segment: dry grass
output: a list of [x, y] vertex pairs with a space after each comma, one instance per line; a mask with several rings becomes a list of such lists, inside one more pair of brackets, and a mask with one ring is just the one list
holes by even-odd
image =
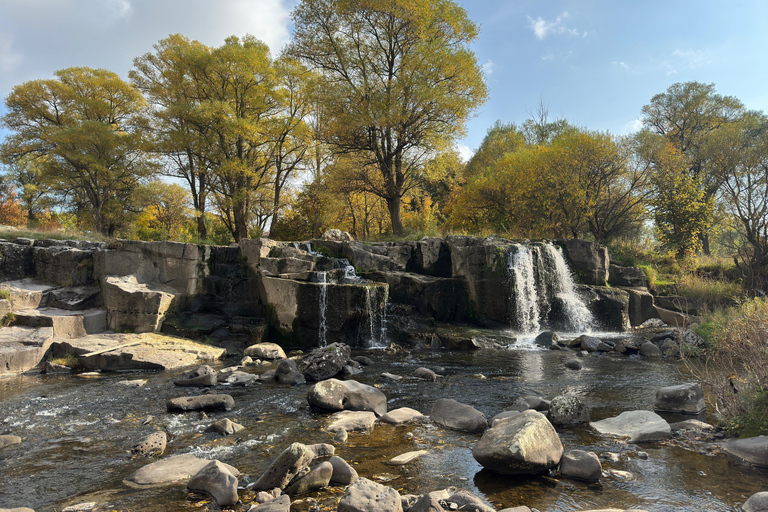
[[677, 279], [677, 293], [688, 298], [703, 299], [708, 304], [712, 306], [728, 306], [733, 304], [742, 294], [741, 285], [737, 283], [725, 280], [706, 277], [702, 277], [697, 274], [690, 273], [684, 274]]

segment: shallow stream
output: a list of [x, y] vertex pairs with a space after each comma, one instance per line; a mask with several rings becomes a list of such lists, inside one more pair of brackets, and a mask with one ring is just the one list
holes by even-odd
[[[205, 458], [222, 460], [256, 479], [276, 455], [295, 440], [307, 444], [332, 441], [332, 434], [323, 430], [326, 416], [307, 407], [307, 385], [289, 387], [262, 382], [245, 388], [217, 387], [216, 392], [231, 393], [237, 402], [234, 410], [202, 417], [200, 413], [170, 414], [165, 411], [165, 399], [197, 393], [196, 389], [174, 387], [172, 381], [180, 372], [156, 373], [108, 374], [90, 378], [74, 376], [22, 376], [0, 380], [0, 432], [22, 436], [22, 444], [0, 450], [0, 507], [29, 506], [38, 512], [58, 510], [75, 503], [95, 501], [103, 511], [219, 510], [207, 497], [188, 493], [180, 486], [141, 490], [127, 488], [121, 481], [150, 460], [132, 459], [127, 451], [139, 438], [163, 427], [172, 435], [165, 455], [190, 452]], [[351, 433], [345, 445], [336, 445], [336, 454], [353, 464], [360, 475], [390, 485], [402, 492], [418, 494], [454, 485], [480, 494], [498, 508], [526, 505], [544, 512], [565, 512], [613, 507], [639, 508], [652, 512], [681, 511], [735, 511], [752, 493], [768, 489], [768, 472], [736, 463], [724, 455], [700, 456], [701, 441], [682, 441], [634, 445], [596, 435], [587, 427], [558, 429], [565, 447], [622, 454], [618, 462], [603, 462], [603, 467], [632, 473], [629, 478], [606, 477], [593, 486], [561, 478], [499, 476], [482, 469], [470, 453], [479, 436], [443, 430], [428, 423], [397, 426], [378, 424], [371, 434]], [[364, 353], [375, 361], [355, 380], [378, 386], [388, 396], [390, 409], [407, 406], [428, 414], [436, 398], [452, 398], [477, 408], [489, 418], [510, 406], [518, 397], [535, 395], [550, 399], [565, 392], [575, 394], [591, 405], [593, 421], [628, 410], [653, 408], [656, 388], [691, 380], [680, 363], [611, 355], [585, 356], [580, 372], [563, 366], [573, 352], [513, 349], [455, 353], [426, 351], [391, 355], [379, 350]], [[306, 511], [316, 498], [321, 509], [332, 509], [343, 491], [333, 488], [298, 497], [294, 508]], [[243, 424], [247, 429], [230, 438], [203, 431], [214, 421], [226, 417]], [[429, 454], [402, 468], [383, 464], [393, 456], [419, 449], [429, 450]], [[439, 368], [445, 376], [434, 383], [407, 378], [419, 366]], [[149, 379], [145, 387], [129, 388], [117, 384], [120, 380]], [[381, 378], [382, 371], [407, 376], [396, 383]], [[647, 452], [648, 460], [640, 459], [638, 451]]]

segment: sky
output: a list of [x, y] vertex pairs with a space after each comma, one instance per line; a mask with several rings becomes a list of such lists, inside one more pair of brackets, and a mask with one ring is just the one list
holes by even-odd
[[[472, 48], [485, 73], [490, 97], [467, 124], [467, 134], [456, 143], [466, 158], [479, 146], [489, 127], [497, 120], [521, 124], [542, 104], [546, 106], [552, 119], [564, 118], [576, 125], [620, 135], [628, 134], [640, 128], [641, 107], [676, 82], [696, 81], [715, 84], [718, 93], [738, 97], [749, 109], [768, 111], [768, 3], [764, 0], [738, 1], [642, 0], [480, 0], [459, 2], [482, 30]], [[77, 66], [110, 69], [126, 80], [134, 58], [153, 51], [154, 43], [177, 32], [210, 46], [220, 46], [228, 36], [251, 34], [267, 43], [275, 56], [291, 40], [290, 12], [298, 0], [0, 0], [0, 97], [6, 98], [14, 86], [31, 80], [53, 78], [56, 70]], [[9, 133], [0, 129], [0, 141]], [[8, 112], [1, 104], [0, 116]]]

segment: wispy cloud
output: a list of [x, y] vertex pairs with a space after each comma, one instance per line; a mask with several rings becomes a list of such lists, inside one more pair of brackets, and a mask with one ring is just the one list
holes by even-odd
[[474, 155], [474, 151], [468, 146], [464, 144], [457, 144], [455, 148], [458, 152], [461, 158], [464, 163], [468, 162], [472, 157]]
[[642, 120], [638, 118], [633, 120], [626, 123], [622, 126], [620, 135], [628, 135], [637, 132], [641, 130], [643, 126]]
[[568, 19], [570, 15], [566, 10], [560, 15], [553, 20], [549, 21], [541, 17], [533, 18], [528, 16], [528, 23], [527, 27], [531, 29], [537, 39], [542, 40], [551, 35], [586, 36], [587, 32], [582, 32], [577, 29], [566, 26], [564, 20]]
[[488, 77], [492, 75], [494, 71], [494, 68], [495, 64], [493, 60], [489, 59], [485, 62], [485, 63], [481, 65], [481, 69], [485, 76]]
[[611, 63], [615, 68], [625, 70], [629, 70], [630, 68], [628, 64], [627, 64], [623, 61], [612, 61], [612, 63]]

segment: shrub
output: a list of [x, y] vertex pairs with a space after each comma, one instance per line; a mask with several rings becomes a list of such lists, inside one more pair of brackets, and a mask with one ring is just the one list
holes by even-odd
[[723, 280], [701, 277], [696, 274], [685, 274], [677, 280], [677, 293], [688, 298], [702, 299], [709, 305], [731, 306], [741, 294], [741, 287], [739, 284]]
[[720, 325], [714, 328], [709, 338], [715, 343], [706, 351], [706, 357], [703, 366], [696, 371], [701, 379], [712, 391], [716, 400], [716, 410], [722, 417], [724, 426], [740, 436], [750, 436], [768, 433], [768, 349], [768, 299], [757, 298], [749, 300], [730, 310], [728, 318]]

